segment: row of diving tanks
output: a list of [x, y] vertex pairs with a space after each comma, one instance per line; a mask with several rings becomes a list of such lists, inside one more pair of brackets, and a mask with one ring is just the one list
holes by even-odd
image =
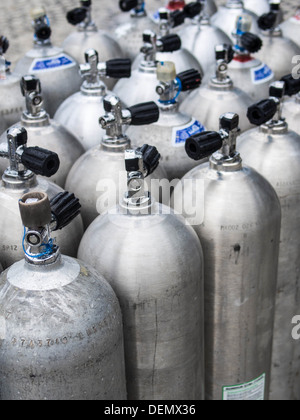
[[[299, 342], [292, 337], [292, 322], [299, 308], [299, 151], [299, 84], [292, 59], [299, 51], [296, 45], [282, 36], [280, 2], [272, 1], [259, 11], [259, 19], [238, 1], [229, 1], [217, 11], [212, 2], [172, 2], [149, 18], [143, 2], [119, 2], [124, 14], [120, 15], [114, 43], [125, 44], [112, 54], [111, 35], [98, 30], [91, 16], [91, 1], [82, 1], [80, 7], [68, 12], [68, 21], [78, 27], [61, 49], [51, 46], [51, 29], [44, 8], [32, 13], [35, 32], [34, 49], [26, 55], [17, 72], [11, 73], [4, 56], [9, 46], [8, 39], [1, 37], [3, 77], [0, 86], [7, 101], [20, 101], [10, 107], [17, 115], [4, 110], [1, 114], [4, 126], [0, 149], [2, 181], [1, 192], [0, 260], [5, 270], [0, 279], [0, 399], [217, 400], [299, 400]], [[188, 45], [203, 47], [199, 55], [183, 47], [185, 34], [194, 32], [195, 42], [186, 41]], [[232, 20], [231, 32], [216, 27], [219, 14]], [[271, 49], [282, 57], [273, 67], [266, 61]], [[249, 1], [244, 6], [261, 7], [264, 2]], [[288, 44], [293, 49], [289, 58], [283, 58]], [[125, 51], [131, 40], [136, 52]], [[105, 56], [104, 39], [107, 43], [110, 56]], [[264, 46], [264, 59], [256, 58]]]

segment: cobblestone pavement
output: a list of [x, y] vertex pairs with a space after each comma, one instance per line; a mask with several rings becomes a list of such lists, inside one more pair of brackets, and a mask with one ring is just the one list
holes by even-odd
[[[5, 57], [12, 62], [12, 69], [17, 60], [23, 56], [32, 46], [32, 33], [30, 11], [33, 7], [44, 5], [50, 18], [53, 32], [52, 41], [54, 45], [60, 45], [67, 35], [73, 31], [73, 27], [67, 23], [65, 16], [67, 11], [79, 5], [79, 1], [73, 0], [15, 0], [3, 2], [1, 9], [0, 22], [1, 33], [9, 38], [10, 42], [10, 48]], [[119, 13], [119, 0], [93, 0], [93, 17], [95, 21], [101, 29], [105, 29], [112, 32], [114, 28], [114, 19]], [[300, 2], [296, 0], [282, 0], [282, 7], [286, 17], [290, 16]], [[167, 0], [147, 0], [147, 11], [153, 11], [165, 4]], [[216, 4], [222, 4], [226, 0], [217, 0]]]

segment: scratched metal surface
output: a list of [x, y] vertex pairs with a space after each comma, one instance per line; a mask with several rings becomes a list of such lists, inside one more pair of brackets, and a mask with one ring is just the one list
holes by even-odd
[[[52, 38], [53, 44], [60, 45], [67, 35], [74, 30], [72, 26], [68, 24], [65, 18], [66, 12], [70, 9], [79, 5], [79, 1], [73, 0], [14, 0], [1, 3], [0, 28], [1, 33], [9, 38], [10, 42], [10, 48], [6, 55], [8, 60], [12, 61], [12, 68], [17, 60], [23, 56], [32, 46], [32, 32], [30, 14], [31, 8], [42, 5], [46, 7], [51, 22], [53, 34]], [[114, 24], [116, 17], [119, 13], [119, 0], [94, 0], [93, 5], [93, 16], [100, 29], [105, 29], [109, 32], [113, 32], [115, 26]], [[282, 7], [286, 16], [291, 15], [299, 2], [296, 0], [282, 0]], [[147, 10], [151, 12], [164, 5], [167, 0], [147, 0]], [[217, 4], [221, 4], [225, 0], [217, 0]]]

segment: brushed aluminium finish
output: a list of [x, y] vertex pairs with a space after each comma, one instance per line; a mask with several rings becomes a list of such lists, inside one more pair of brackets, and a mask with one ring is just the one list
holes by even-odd
[[121, 311], [116, 297], [106, 280], [87, 265], [72, 258], [62, 256], [56, 263], [48, 266], [33, 266], [22, 260], [11, 267], [0, 276], [0, 400], [125, 400], [126, 394], [123, 335]]
[[[114, 212], [98, 217], [88, 229], [80, 245], [79, 258], [90, 263], [107, 278], [119, 298], [123, 315], [125, 343], [125, 359], [127, 379], [128, 398], [134, 400], [202, 400], [204, 395], [203, 324], [203, 265], [201, 245], [193, 229], [187, 225], [181, 216], [176, 216], [170, 209], [153, 203], [152, 214], [130, 214], [118, 207]], [[160, 214], [163, 210], [168, 214]]]
[[241, 132], [248, 130], [252, 127], [247, 117], [247, 108], [253, 104], [253, 100], [245, 92], [231, 84], [227, 84], [223, 86], [217, 86], [213, 83], [209, 83], [192, 92], [183, 102], [180, 107], [180, 109], [189, 115], [193, 115], [195, 118], [200, 119], [207, 130], [214, 130], [218, 125], [220, 115], [224, 114], [228, 111], [236, 113], [240, 116], [240, 126]]
[[299, 119], [300, 113], [300, 94], [290, 97], [285, 97], [283, 104], [282, 113], [288, 124], [290, 130], [294, 131], [295, 132], [299, 135], [300, 135], [300, 123]]
[[298, 8], [293, 16], [290, 17], [279, 25], [282, 31], [284, 37], [286, 37], [290, 39], [294, 42], [300, 47], [300, 9]]
[[[127, 174], [125, 170], [124, 154], [125, 150], [131, 148], [130, 142], [126, 146], [107, 147], [106, 145], [99, 145], [89, 150], [81, 157], [77, 161], [73, 166], [68, 176], [66, 184], [66, 189], [73, 192], [80, 201], [82, 207], [81, 214], [84, 224], [85, 229], [101, 214], [108, 210], [108, 207], [114, 207], [127, 189]], [[159, 180], [167, 178], [166, 172], [161, 165], [145, 181], [151, 192], [151, 179]], [[159, 192], [154, 196], [158, 200], [161, 198]], [[139, 146], [144, 145], [139, 139]]]
[[[60, 192], [64, 191], [59, 186], [41, 177], [34, 177], [28, 181], [9, 181], [4, 175], [0, 190], [0, 213], [2, 217], [0, 224], [1, 237], [0, 238], [0, 261], [5, 269], [14, 263], [21, 260], [24, 256], [22, 245], [22, 239], [24, 234], [24, 230], [20, 214], [18, 202], [21, 197], [25, 194], [32, 191], [45, 192], [51, 199]], [[84, 232], [81, 216], [77, 216], [63, 231], [58, 231], [52, 236], [60, 246], [61, 250], [64, 254], [72, 257], [76, 256], [80, 241]]]
[[0, 94], [2, 99], [0, 106], [0, 131], [1, 133], [6, 130], [12, 125], [19, 121], [20, 115], [25, 108], [25, 102], [20, 90], [20, 77], [10, 72], [6, 74], [5, 78], [0, 78]]
[[[254, 170], [246, 166], [242, 167], [220, 165], [216, 167], [205, 164], [193, 169], [181, 181], [194, 180], [183, 187], [188, 197], [197, 197], [197, 180], [204, 189], [204, 222], [194, 226], [203, 246], [205, 266], [205, 332], [206, 400], [222, 400], [223, 387], [244, 384], [266, 374], [264, 399], [268, 399], [270, 378], [272, 345], [280, 229], [280, 205], [274, 190], [268, 182]], [[174, 207], [180, 209], [183, 202], [178, 194], [181, 185], [177, 185], [174, 192]], [[184, 204], [184, 215], [192, 214], [190, 205]]]
[[245, 161], [252, 166], [268, 179], [275, 189], [279, 197], [282, 208], [282, 218], [281, 241], [279, 261], [279, 271], [276, 308], [275, 329], [273, 348], [273, 362], [271, 388], [271, 400], [300, 400], [300, 384], [299, 380], [300, 368], [300, 344], [291, 337], [291, 319], [299, 313], [300, 299], [299, 293], [300, 251], [299, 241], [300, 233], [300, 171], [299, 167], [300, 149], [300, 136], [290, 130], [280, 133], [270, 131], [264, 132], [256, 128], [242, 135], [239, 139], [239, 148], [245, 157]]
[[269, 0], [243, 0], [244, 8], [252, 12], [258, 16], [261, 16], [262, 14], [269, 13], [270, 9]]
[[[60, 166], [56, 174], [48, 179], [63, 188], [64, 188], [68, 174], [74, 164], [80, 156], [84, 153], [84, 149], [77, 139], [66, 129], [58, 122], [50, 118], [47, 115], [43, 118], [33, 118], [29, 120], [22, 118], [21, 121], [13, 125], [15, 127], [25, 127], [28, 134], [28, 138], [27, 147], [33, 147], [37, 146], [49, 150], [58, 154], [60, 161]], [[0, 164], [0, 172], [2, 176], [8, 164], [7, 159], [1, 159]], [[0, 137], [0, 143], [7, 143], [7, 135], [5, 131]]]
[[42, 92], [46, 108], [52, 118], [61, 103], [68, 97], [79, 90], [82, 83], [82, 80], [79, 74], [79, 64], [70, 58], [73, 63], [68, 66], [57, 67], [53, 69], [49, 68], [45, 70], [33, 71], [32, 66], [36, 59], [41, 60], [53, 59], [57, 56], [63, 55], [66, 56], [68, 55], [60, 48], [52, 46], [40, 46], [36, 45], [32, 50], [28, 51], [24, 57], [17, 62], [14, 73], [22, 77], [28, 74], [33, 74], [40, 79], [42, 87]]
[[[102, 30], [93, 31], [85, 30], [87, 31], [80, 30], [76, 30], [69, 35], [64, 41], [62, 45], [63, 50], [72, 57], [79, 63], [84, 63], [85, 52], [89, 49], [93, 49], [98, 52], [100, 61], [105, 62], [111, 59], [127, 57], [123, 53], [122, 49], [115, 38], [107, 32]], [[102, 79], [109, 89], [113, 88], [117, 81], [117, 79], [107, 79]], [[78, 90], [71, 92], [74, 93], [79, 90], [82, 80], [77, 89]]]

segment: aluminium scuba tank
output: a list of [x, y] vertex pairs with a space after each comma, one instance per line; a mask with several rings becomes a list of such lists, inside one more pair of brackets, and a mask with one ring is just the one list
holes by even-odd
[[280, 79], [285, 82], [285, 93], [284, 91], [285, 97], [283, 103], [282, 114], [288, 124], [290, 130], [294, 131], [300, 135], [300, 77], [296, 78], [292, 74], [288, 74]]
[[88, 49], [85, 54], [86, 64], [80, 66], [80, 72], [84, 81], [79, 92], [75, 93], [64, 101], [54, 115], [54, 120], [57, 121], [76, 137], [86, 151], [95, 146], [99, 143], [99, 138], [106, 133], [99, 124], [99, 114], [104, 113], [103, 101], [105, 96], [112, 93], [107, 90], [106, 86], [100, 79], [100, 77], [129, 78], [131, 74], [131, 62], [127, 59], [113, 59], [103, 63], [99, 63], [98, 53], [93, 49]]
[[239, 127], [242, 132], [247, 130], [252, 127], [247, 118], [247, 112], [248, 108], [253, 102], [249, 95], [242, 90], [236, 87], [228, 74], [228, 64], [232, 59], [234, 54], [231, 45], [222, 44], [215, 47], [215, 53], [216, 67], [215, 76], [210, 79], [209, 83], [203, 85], [190, 94], [181, 104], [180, 109], [188, 114], [200, 119], [207, 130], [213, 130], [219, 120], [219, 116], [230, 109], [232, 112], [239, 113]]
[[[124, 154], [125, 150], [131, 148], [131, 141], [140, 143], [139, 136], [132, 138], [124, 134], [124, 128], [129, 125], [140, 125], [144, 126], [156, 122], [159, 117], [159, 110], [156, 104], [152, 102], [139, 104], [127, 109], [122, 109], [121, 101], [114, 95], [109, 95], [104, 98], [104, 103], [105, 115], [100, 118], [100, 124], [107, 134], [99, 138], [99, 145], [89, 150], [80, 158], [77, 161], [72, 168], [67, 179], [66, 188], [70, 191], [74, 192], [80, 200], [82, 207], [81, 213], [84, 223], [86, 229], [100, 213], [101, 215], [110, 208], [116, 205], [126, 189], [126, 177], [124, 171]], [[163, 168], [158, 168], [149, 178], [148, 190], [152, 188], [150, 183], [152, 179], [166, 179], [166, 174]], [[159, 200], [159, 192], [155, 197]]]
[[[103, 61], [107, 61], [111, 59], [120, 58], [124, 57], [122, 49], [115, 38], [110, 33], [98, 29], [96, 24], [92, 19], [92, 0], [80, 0], [81, 6], [72, 10], [67, 13], [67, 21], [72, 25], [76, 26], [76, 31], [72, 32], [64, 41], [62, 45], [63, 50], [72, 57], [79, 63], [81, 62], [86, 50], [92, 48], [99, 52]], [[113, 78], [106, 82], [109, 89], [113, 88], [117, 80]], [[80, 85], [77, 90], [79, 90]]]
[[255, 15], [260, 16], [265, 13], [268, 13], [269, 11], [269, 0], [243, 0], [243, 4], [246, 10], [253, 12]]
[[[194, 17], [200, 13], [201, 7], [200, 3], [194, 2], [187, 5], [182, 12], [170, 12], [165, 8], [159, 9], [160, 20], [158, 26], [160, 36], [164, 37], [173, 34], [172, 28], [180, 26], [187, 17]], [[156, 58], [159, 62], [172, 61], [175, 65], [178, 72], [182, 72], [193, 68], [199, 71], [203, 77], [203, 70], [197, 58], [189, 51], [183, 47], [181, 42], [180, 48], [172, 52], [166, 51], [160, 51], [156, 52]], [[144, 59], [144, 52], [142, 51], [133, 62], [132, 67], [134, 69], [138, 69]]]
[[144, 59], [139, 65], [138, 69], [132, 70], [131, 77], [127, 80], [119, 80], [119, 81], [114, 88], [113, 91], [121, 100], [124, 105], [128, 107], [146, 101], [156, 101], [157, 97], [155, 90], [157, 85], [157, 77], [156, 75], [157, 65], [159, 61], [157, 57], [158, 51], [166, 51], [170, 52], [179, 50], [181, 46], [181, 40], [177, 34], [169, 35], [159, 38], [157, 36], [153, 31], [145, 31], [143, 34], [143, 42], [144, 44], [141, 50], [144, 55]]
[[126, 390], [122, 317], [117, 297], [105, 278], [85, 263], [61, 254], [60, 249], [53, 241], [50, 234], [67, 226], [78, 213], [80, 205], [74, 195], [62, 191], [49, 202], [48, 196], [42, 192], [29, 192], [16, 201], [20, 209], [24, 233], [18, 240], [23, 243], [25, 258], [13, 265], [0, 276], [0, 400], [126, 400]]
[[290, 39], [294, 42], [300, 47], [300, 7], [298, 7], [291, 17], [290, 17], [284, 21], [280, 24], [280, 28], [282, 31], [283, 36]]
[[120, 0], [119, 5], [122, 12], [130, 12], [130, 15], [128, 19], [117, 27], [114, 34], [122, 50], [124, 55], [132, 60], [134, 60], [140, 51], [140, 41], [144, 31], [147, 30], [157, 31], [157, 26], [148, 15], [146, 9], [144, 0]]
[[300, 367], [300, 347], [298, 342], [294, 340], [291, 333], [292, 327], [292, 319], [299, 311], [300, 302], [299, 289], [300, 253], [300, 170], [299, 166], [300, 150], [300, 136], [294, 132], [290, 130], [281, 113], [281, 104], [284, 93], [284, 81], [273, 83], [270, 89], [270, 98], [262, 101], [249, 108], [249, 117], [252, 123], [260, 126], [243, 134], [239, 139], [239, 148], [244, 154], [246, 163], [253, 167], [269, 180], [275, 189], [281, 202], [282, 212], [281, 245], [280, 243], [279, 268], [273, 349], [271, 388], [270, 400], [300, 400], [300, 385], [299, 381]]
[[158, 63], [157, 70], [157, 86], [156, 91], [159, 96], [158, 104], [160, 112], [159, 118], [157, 122], [148, 126], [137, 127], [133, 126], [129, 127], [126, 133], [128, 136], [139, 140], [141, 144], [151, 143], [155, 147], [160, 149], [161, 159], [163, 166], [167, 173], [167, 177], [169, 181], [182, 178], [193, 166], [193, 162], [187, 157], [184, 149], [186, 139], [192, 135], [205, 130], [201, 120], [199, 121], [183, 112], [179, 111], [179, 106], [177, 99], [182, 92], [195, 89], [200, 86], [201, 80], [201, 76], [199, 72], [192, 69], [176, 75], [176, 68], [173, 62]]
[[235, 55], [228, 67], [232, 80], [235, 85], [236, 86], [244, 91], [255, 101], [262, 99], [268, 95], [269, 85], [274, 81], [275, 77], [273, 70], [266, 64], [257, 58], [254, 58], [251, 54], [257, 53], [262, 48], [262, 41], [258, 36], [250, 32], [248, 32], [250, 27], [250, 21], [246, 16], [242, 16], [237, 19], [235, 33], [235, 43], [234, 47]]
[[248, 17], [251, 27], [251, 33], [258, 35], [259, 33], [259, 29], [257, 24], [257, 20], [258, 16], [254, 13], [244, 8], [243, 2], [239, 0], [227, 0], [225, 4], [218, 7], [218, 11], [212, 16], [211, 20], [211, 24], [219, 28], [226, 33], [229, 38], [231, 38], [232, 42], [235, 42], [235, 38], [232, 34], [235, 32], [236, 20], [241, 16]]
[[206, 12], [206, 8], [204, 3], [204, 7], [199, 15], [189, 22], [184, 25], [178, 32], [178, 34], [182, 41], [182, 46], [193, 54], [201, 65], [205, 76], [210, 70], [215, 61], [214, 50], [214, 45], [225, 44], [232, 44], [231, 39], [221, 30], [211, 24], [209, 15]]
[[119, 205], [104, 215], [100, 216], [91, 224], [81, 242], [78, 257], [91, 265], [107, 278], [119, 299], [123, 315], [125, 348], [125, 360], [127, 381], [128, 399], [133, 400], [202, 400], [204, 396], [203, 323], [203, 261], [201, 244], [192, 227], [188, 226], [182, 216], [175, 215], [172, 209], [157, 203], [144, 188], [144, 177], [150, 174], [158, 164], [159, 155], [156, 149], [145, 144], [141, 149], [125, 151], [126, 170], [128, 174], [127, 191]]
[[7, 38], [3, 36], [0, 36], [0, 92], [2, 99], [0, 106], [0, 133], [1, 133], [19, 120], [19, 114], [23, 111], [24, 107], [24, 101], [19, 89], [20, 81], [20, 77], [11, 72], [10, 67], [11, 63], [6, 60], [4, 55], [9, 47], [9, 42]]
[[[211, 16], [217, 12], [217, 6], [214, 0], [197, 0], [197, 2], [201, 3], [205, 9], [205, 14], [210, 17]], [[177, 10], [182, 11], [186, 5], [186, 2], [183, 0], [170, 0], [165, 6], [168, 10], [172, 12], [177, 11]], [[159, 20], [159, 11], [156, 11], [153, 16], [153, 20], [157, 23]]]
[[282, 77], [291, 72], [295, 64], [293, 64], [293, 58], [296, 56], [300, 57], [300, 46], [299, 46], [291, 40], [282, 35], [282, 31], [279, 26], [279, 20], [280, 0], [272, 0], [270, 3], [270, 12], [261, 16], [258, 20], [258, 25], [261, 30], [259, 35], [263, 43], [262, 47], [255, 55], [255, 57], [266, 63], [274, 72], [276, 81]]
[[[84, 149], [76, 138], [60, 124], [49, 117], [49, 115], [43, 108], [43, 98], [42, 87], [40, 81], [37, 77], [28, 75], [21, 78], [21, 91], [26, 101], [26, 109], [23, 113], [20, 121], [13, 125], [13, 127], [25, 127], [28, 134], [28, 146], [38, 146], [44, 148], [49, 149], [58, 154], [62, 164], [56, 173], [49, 180], [64, 188], [67, 176], [72, 166], [79, 157], [84, 153]], [[6, 161], [0, 162], [0, 171], [2, 176], [6, 168]], [[7, 134], [5, 131], [0, 138], [0, 143], [7, 143]]]
[[52, 118], [61, 103], [68, 97], [80, 89], [81, 81], [80, 75], [78, 74], [79, 66], [77, 62], [67, 54], [61, 48], [53, 46], [50, 38], [52, 33], [49, 21], [44, 8], [32, 9], [31, 13], [35, 35], [34, 36], [34, 48], [26, 53], [26, 55], [18, 61], [14, 70], [15, 74], [21, 77], [28, 74], [34, 75], [40, 79], [43, 86], [43, 91], [45, 103], [45, 107]]
[[[7, 137], [7, 146], [0, 144], [0, 156], [10, 160], [9, 167], [5, 170], [0, 188], [0, 208], [1, 220], [0, 229], [1, 233], [0, 238], [0, 260], [5, 268], [20, 260], [23, 255], [23, 251], [20, 245], [20, 238], [23, 230], [19, 215], [18, 206], [18, 201], [22, 195], [28, 192], [37, 191], [45, 192], [51, 199], [63, 190], [58, 186], [42, 177], [50, 177], [57, 172], [59, 165], [59, 158], [57, 154], [38, 147], [27, 147], [27, 132], [25, 128], [16, 128], [9, 129]], [[80, 215], [69, 224], [64, 233], [58, 231], [56, 237], [61, 246], [63, 253], [72, 257], [76, 256], [79, 244], [83, 234], [83, 223]]]
[[191, 158], [199, 161], [211, 155], [209, 164], [200, 165], [189, 172], [175, 188], [173, 196], [175, 211], [182, 211], [188, 222], [193, 225], [203, 245], [205, 267], [205, 326], [206, 400], [259, 400], [268, 399], [270, 379], [273, 331], [281, 216], [280, 203], [272, 186], [257, 172], [244, 164], [235, 146], [238, 133], [238, 114], [228, 113], [221, 116], [219, 132], [204, 132], [191, 137], [186, 142], [187, 153]]

